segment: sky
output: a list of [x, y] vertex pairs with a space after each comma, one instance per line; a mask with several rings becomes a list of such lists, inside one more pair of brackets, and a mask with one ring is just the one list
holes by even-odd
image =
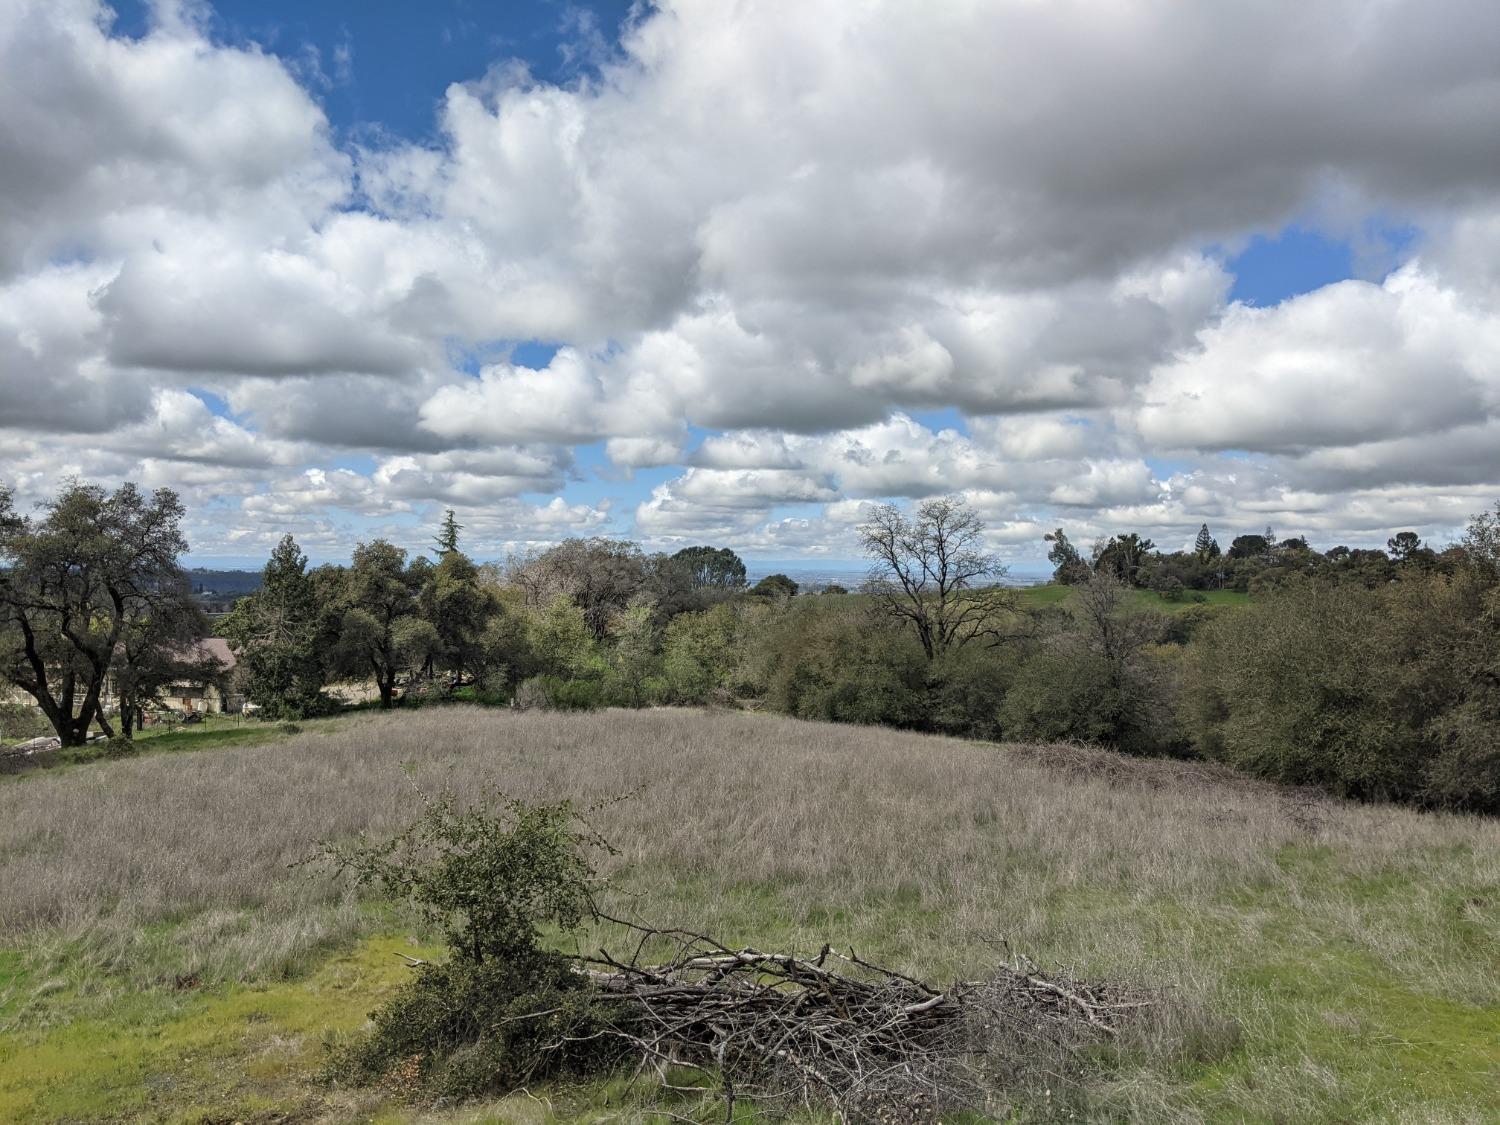
[[1113, 0], [753, 0], [380, 2], [0, 0], [0, 478], [25, 506], [47, 499], [67, 477], [175, 488], [185, 500], [194, 563], [256, 566], [287, 531], [317, 560], [346, 558], [355, 542], [380, 537], [421, 549], [452, 506], [471, 554], [488, 559], [572, 535], [629, 536], [656, 550], [710, 542], [754, 559], [836, 563], [857, 557], [855, 530], [872, 504], [956, 493], [982, 513], [992, 547], [1021, 574], [1045, 568], [1043, 533], [1062, 526], [1077, 543], [1131, 529], [1175, 550], [1207, 523], [1222, 542], [1267, 527], [1320, 544], [1376, 545], [1405, 528], [1440, 546], [1500, 495], [1500, 11], [1494, 0], [1266, 0], [1249, 6]]

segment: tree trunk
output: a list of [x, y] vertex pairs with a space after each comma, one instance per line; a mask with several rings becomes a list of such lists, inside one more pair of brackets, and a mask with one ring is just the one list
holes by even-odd
[[75, 747], [85, 745], [87, 741], [88, 727], [92, 724], [69, 715], [58, 729], [59, 737], [63, 747]]

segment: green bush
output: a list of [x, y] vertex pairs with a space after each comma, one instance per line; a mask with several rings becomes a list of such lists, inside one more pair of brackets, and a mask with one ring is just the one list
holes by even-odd
[[593, 916], [593, 899], [600, 885], [587, 853], [610, 850], [605, 842], [582, 824], [570, 803], [536, 805], [504, 798], [480, 806], [460, 807], [452, 796], [432, 800], [423, 794], [424, 811], [409, 827], [384, 844], [326, 845], [325, 852], [359, 887], [374, 889], [392, 901], [409, 904], [444, 934], [451, 955], [446, 962], [420, 965], [414, 978], [374, 1015], [371, 1030], [335, 1054], [330, 1075], [355, 1082], [381, 1081], [434, 1095], [458, 1097], [505, 1093], [528, 1081], [590, 1070], [614, 1061], [618, 1041], [592, 1033], [622, 1018], [615, 1006], [592, 997], [570, 958], [543, 945], [542, 932], [572, 933]]
[[864, 607], [847, 605], [848, 599], [811, 598], [792, 602], [753, 640], [765, 677], [765, 701], [772, 709], [802, 718], [908, 727], [922, 724], [926, 714], [925, 693], [928, 664], [914, 636], [887, 619], [873, 616]]
[[1203, 596], [1199, 594], [1197, 603], [1165, 618], [1162, 629], [1161, 639], [1163, 643], [1183, 645], [1188, 643], [1207, 625], [1227, 612], [1237, 612], [1237, 609], [1229, 609], [1203, 604]]
[[978, 644], [971, 644], [952, 651], [930, 664], [927, 683], [927, 725], [934, 731], [958, 736], [993, 740], [1003, 736], [1001, 712], [1007, 693], [1017, 674], [1023, 654], [1008, 648], [992, 648]]
[[134, 740], [118, 735], [109, 738], [87, 743], [83, 745], [63, 749], [58, 753], [61, 760], [73, 763], [85, 763], [131, 757], [140, 751]]
[[47, 733], [52, 733], [51, 727], [37, 709], [22, 703], [0, 701], [0, 741], [21, 741]]
[[329, 1075], [355, 1083], [396, 1082], [410, 1092], [457, 1099], [504, 1094], [539, 1079], [581, 1076], [613, 1065], [619, 1057], [621, 1040], [593, 1035], [599, 1028], [618, 1024], [622, 1017], [617, 1007], [600, 1003], [586, 988], [587, 978], [572, 970], [563, 958], [474, 962], [457, 957], [445, 963], [420, 965], [412, 979], [372, 1016], [371, 1030], [336, 1054]]
[[557, 710], [592, 710], [604, 704], [604, 693], [602, 683], [594, 680], [566, 680], [556, 677], [543, 676], [537, 679], [545, 691], [551, 707]]
[[1101, 743], [1135, 755], [1181, 754], [1186, 749], [1175, 718], [1176, 666], [1167, 656], [1177, 650], [1160, 646], [1167, 621], [1160, 613], [1135, 611], [1130, 588], [1107, 574], [1097, 574], [1076, 588], [1071, 616], [1053, 624], [1051, 635], [1043, 635], [1035, 655], [1020, 668], [1001, 709], [1001, 721], [1007, 737], [1039, 741], [1072, 740]]
[[735, 605], [725, 603], [703, 612], [680, 614], [668, 624], [663, 634], [662, 655], [663, 696], [666, 701], [679, 704], [696, 704], [705, 702], [715, 690], [729, 688], [737, 666], [745, 617]]
[[1202, 753], [1268, 778], [1362, 798], [1410, 800], [1445, 807], [1493, 810], [1500, 807], [1500, 697], [1496, 687], [1500, 660], [1500, 593], [1471, 575], [1426, 574], [1372, 588], [1354, 584], [1294, 583], [1212, 623], [1192, 646], [1182, 714]]
[[1063, 644], [1042, 650], [1021, 666], [1000, 708], [1000, 720], [1008, 739], [1044, 741], [1074, 740], [1101, 743], [1115, 742], [1124, 705], [1119, 687], [1112, 684], [1109, 661], [1079, 645]]

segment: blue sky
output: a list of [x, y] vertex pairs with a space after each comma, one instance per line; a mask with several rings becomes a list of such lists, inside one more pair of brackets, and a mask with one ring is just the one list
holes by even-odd
[[[496, 62], [522, 60], [539, 79], [567, 83], [596, 72], [597, 50], [613, 51], [631, 3], [618, 0], [576, 3], [559, 0], [431, 0], [418, 6], [401, 0], [361, 0], [351, 3], [274, 0], [220, 0], [209, 7], [209, 28], [216, 41], [256, 46], [284, 60], [314, 88], [333, 126], [349, 137], [384, 132], [414, 140], [434, 137], [437, 109], [449, 84], [480, 79]], [[119, 0], [114, 5], [121, 33], [138, 36], [152, 27], [151, 5], [140, 0]]]
[[177, 487], [189, 505], [194, 559], [254, 563], [287, 530], [316, 558], [342, 558], [356, 540], [382, 535], [416, 546], [451, 505], [483, 558], [580, 534], [630, 535], [657, 549], [710, 541], [764, 562], [850, 560], [866, 506], [958, 492], [983, 513], [996, 549], [1021, 572], [1043, 565], [1043, 532], [1064, 525], [1079, 542], [1129, 528], [1176, 546], [1207, 522], [1224, 538], [1271, 523], [1317, 542], [1375, 543], [1408, 526], [1440, 542], [1500, 492], [1500, 389], [1496, 363], [1500, 173], [1489, 154], [1500, 106], [1500, 9], [1480, 0], [1394, 0], [1373, 16], [1360, 0], [1185, 12], [1169, 0], [1080, 0], [1092, 16], [1011, 0], [964, 9], [830, 0], [726, 6], [709, 0], [394, 4], [144, 0], [15, 0], [0, 17], [1, 112], [12, 127], [0, 143], [0, 453], [20, 497], [39, 500], [66, 474]]

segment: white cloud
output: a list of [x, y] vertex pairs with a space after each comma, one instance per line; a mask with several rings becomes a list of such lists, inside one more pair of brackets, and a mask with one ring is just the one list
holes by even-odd
[[[1090, 532], [1126, 521], [1174, 537], [1205, 519], [1305, 521], [1306, 529], [1348, 535], [1390, 521], [1446, 528], [1480, 493], [1500, 491], [1500, 173], [1492, 138], [1500, 110], [1500, 9], [1486, 0], [1281, 0], [1233, 7], [1169, 2], [772, 4], [665, 0], [634, 20], [614, 56], [594, 52], [597, 75], [549, 85], [508, 60], [443, 95], [435, 143], [340, 147], [305, 74], [261, 49], [213, 42], [193, 5], [160, 3], [145, 37], [124, 39], [95, 0], [10, 0], [0, 10], [0, 431], [7, 476], [37, 495], [63, 472], [181, 482], [192, 500], [226, 503], [245, 523], [212, 533], [215, 544], [261, 543], [278, 520], [330, 545], [375, 526], [401, 528], [453, 503], [496, 545], [579, 530], [713, 536], [769, 550], [840, 552], [861, 502], [966, 489], [1008, 548], [1062, 518]], [[1222, 250], [1296, 218], [1348, 233], [1376, 221], [1417, 229], [1407, 260], [1381, 281], [1344, 281], [1266, 309], [1231, 304]], [[471, 360], [529, 338], [562, 345], [545, 369]], [[618, 471], [582, 469], [574, 448], [599, 444]], [[923, 425], [927, 410], [963, 416], [963, 428]], [[218, 417], [195, 391], [222, 397], [231, 417]], [[593, 471], [586, 503], [568, 492]]]
[[1199, 348], [1153, 370], [1137, 420], [1147, 442], [1170, 449], [1238, 449], [1291, 452], [1439, 432], [1489, 414], [1500, 407], [1500, 309], [1472, 304], [1415, 264], [1392, 274], [1381, 286], [1355, 280], [1338, 283], [1264, 310], [1236, 304], [1219, 323], [1201, 331]]

